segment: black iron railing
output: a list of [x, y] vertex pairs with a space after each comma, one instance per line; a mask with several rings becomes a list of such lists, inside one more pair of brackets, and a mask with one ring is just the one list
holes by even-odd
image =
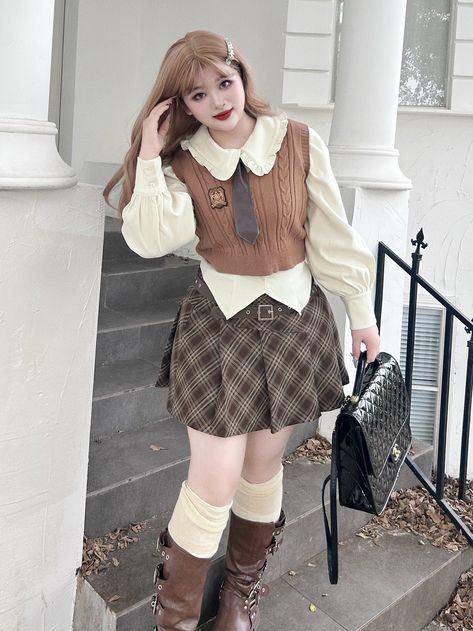
[[410, 285], [405, 375], [406, 387], [411, 397], [415, 338], [415, 328], [417, 304], [417, 289], [420, 284], [436, 301], [445, 307], [446, 313], [442, 365], [441, 388], [435, 486], [409, 456], [405, 459], [407, 464], [422, 484], [429, 492], [456, 527], [463, 532], [469, 543], [473, 547], [473, 534], [444, 498], [445, 459], [448, 416], [450, 372], [452, 353], [452, 340], [454, 319], [463, 324], [466, 332], [471, 337], [466, 342], [468, 349], [462, 427], [458, 498], [466, 501], [467, 470], [472, 402], [473, 380], [473, 323], [423, 278], [419, 273], [420, 262], [422, 258], [419, 250], [427, 247], [422, 228], [411, 242], [416, 248], [412, 255], [412, 266], [410, 266], [382, 242], [379, 242], [378, 253], [375, 311], [378, 327], [381, 326], [382, 303], [383, 299], [385, 258], [387, 256], [410, 276]]

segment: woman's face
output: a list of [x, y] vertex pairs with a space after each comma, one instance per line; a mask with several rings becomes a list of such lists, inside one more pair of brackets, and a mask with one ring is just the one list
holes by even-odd
[[223, 63], [218, 64], [218, 70], [213, 67], [205, 68], [200, 74], [192, 91], [183, 97], [186, 113], [192, 115], [202, 124], [215, 131], [231, 131], [236, 128], [244, 113], [245, 99], [244, 87], [238, 71], [230, 66]]

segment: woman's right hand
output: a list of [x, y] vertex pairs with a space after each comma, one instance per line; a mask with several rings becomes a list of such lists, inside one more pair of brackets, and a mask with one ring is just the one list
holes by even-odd
[[160, 123], [159, 121], [164, 114], [167, 113], [172, 102], [172, 98], [157, 104], [151, 111], [147, 118], [144, 119], [142, 126], [142, 137], [139, 157], [145, 160], [153, 159], [159, 156], [165, 144], [170, 124], [170, 119], [169, 115]]

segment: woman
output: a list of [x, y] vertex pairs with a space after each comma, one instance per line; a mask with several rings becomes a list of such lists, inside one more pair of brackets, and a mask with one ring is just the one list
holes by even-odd
[[343, 298], [350, 321], [355, 359], [363, 342], [371, 362], [380, 349], [370, 290], [374, 280], [374, 259], [355, 231], [349, 226], [329, 161], [327, 148], [314, 130], [276, 113], [255, 93], [251, 69], [229, 40], [208, 31], [193, 31], [173, 44], [167, 51], [154, 86], [134, 126], [130, 148], [121, 167], [104, 190], [106, 200], [112, 188], [123, 178], [120, 206], [123, 221], [122, 232], [130, 248], [143, 257], [162, 257], [199, 236], [197, 251], [202, 258], [197, 277], [185, 293], [171, 330], [156, 386], [169, 386], [168, 407], [171, 414], [187, 426], [191, 450], [190, 466], [169, 523], [158, 539], [160, 563], [154, 575], [158, 591], [153, 603], [158, 631], [195, 629], [199, 619], [206, 574], [230, 515], [225, 577], [220, 592], [215, 631], [252, 631], [258, 627], [261, 581], [269, 555], [279, 547], [286, 517], [282, 508], [283, 470], [281, 459], [295, 424], [316, 420], [322, 411], [339, 408], [348, 379], [333, 315], [320, 284]]

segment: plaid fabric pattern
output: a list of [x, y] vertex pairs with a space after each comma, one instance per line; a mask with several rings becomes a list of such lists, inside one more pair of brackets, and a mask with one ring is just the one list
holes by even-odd
[[244, 318], [217, 319], [210, 313], [215, 303], [199, 294], [192, 285], [188, 288], [176, 315], [164, 353], [156, 387], [169, 387], [167, 406], [169, 412], [180, 421], [197, 430], [224, 437], [270, 428], [272, 434], [287, 426], [310, 421], [319, 417], [321, 412], [338, 408], [344, 400], [343, 387], [349, 380], [332, 311], [322, 290], [313, 282], [310, 300], [301, 314], [265, 294], [257, 298], [252, 304], [272, 304], [279, 315], [274, 321], [260, 321]]

